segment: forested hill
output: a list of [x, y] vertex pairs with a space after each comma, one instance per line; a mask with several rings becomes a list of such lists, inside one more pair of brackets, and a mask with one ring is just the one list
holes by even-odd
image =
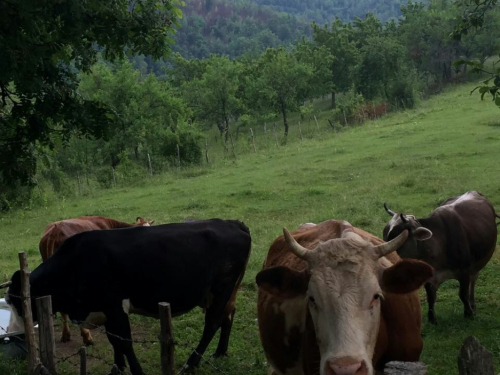
[[[246, 52], [261, 52], [269, 47], [286, 46], [292, 44], [303, 36], [309, 37], [313, 31], [310, 26], [313, 21], [321, 25], [332, 22], [337, 16], [345, 22], [350, 21], [356, 17], [364, 18], [367, 13], [372, 13], [383, 22], [401, 16], [401, 5], [407, 5], [408, 0], [247, 0], [185, 0], [180, 28], [175, 38], [174, 51], [178, 52], [185, 58], [206, 58], [212, 53], [234, 57], [239, 56]], [[413, 2], [426, 2], [429, 0], [416, 0]]]
[[292, 44], [303, 36], [311, 35], [312, 31], [310, 25], [311, 21], [304, 18], [299, 18], [293, 15], [276, 11], [269, 7], [263, 7], [249, 0], [242, 1], [228, 0], [186, 0], [180, 28], [175, 38], [174, 51], [179, 52], [184, 58], [201, 58], [208, 57], [211, 53], [226, 55], [232, 57], [239, 56], [246, 52], [262, 52], [265, 48]]
[[[401, 6], [406, 6], [409, 0], [306, 0], [250, 0], [260, 5], [268, 6], [277, 11], [290, 13], [306, 19], [314, 21], [321, 24], [330, 22], [337, 17], [345, 21], [350, 21], [357, 17], [363, 18], [367, 13], [371, 12], [382, 21], [386, 21], [392, 18], [397, 18], [401, 16]], [[420, 2], [429, 2], [426, 0], [414, 0], [413, 3]], [[232, 0], [236, 2], [242, 0]]]

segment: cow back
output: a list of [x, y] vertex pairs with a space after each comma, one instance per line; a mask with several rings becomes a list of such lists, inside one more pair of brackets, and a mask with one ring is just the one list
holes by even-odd
[[73, 311], [69, 311], [73, 306], [65, 307], [70, 315], [83, 317], [86, 311], [101, 311], [105, 305], [121, 306], [122, 301], [127, 298], [140, 314], [157, 316], [157, 302], [168, 301], [172, 304], [172, 315], [179, 315], [207, 302], [207, 296], [210, 288], [217, 288], [217, 282], [224, 283], [231, 277], [241, 278], [248, 260], [251, 244], [251, 238], [247, 227], [238, 221], [207, 220], [194, 223], [160, 225], [151, 227], [143, 227], [90, 231], [79, 233], [66, 240], [55, 254], [34, 271], [32, 275], [35, 279], [49, 276], [52, 281], [63, 278], [66, 284], [57, 288], [61, 294], [78, 296], [78, 300], [85, 301], [85, 307], [80, 306]]

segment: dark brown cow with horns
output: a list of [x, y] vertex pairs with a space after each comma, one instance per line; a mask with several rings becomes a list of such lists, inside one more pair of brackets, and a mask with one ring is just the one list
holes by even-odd
[[435, 268], [434, 276], [425, 286], [429, 308], [428, 313], [428, 318], [431, 323], [437, 323], [434, 309], [437, 290], [442, 283], [450, 279], [458, 279], [460, 286], [459, 295], [464, 307], [464, 317], [473, 317], [476, 309], [474, 291], [479, 272], [488, 262], [491, 258], [496, 246], [497, 236], [497, 227], [494, 221], [498, 216], [490, 202], [482, 195], [475, 191], [470, 191], [465, 194], [448, 199], [437, 208], [426, 218], [417, 219], [413, 216], [395, 212], [384, 206], [391, 219], [382, 232], [385, 241], [398, 237], [403, 231], [409, 231], [408, 240], [398, 249], [398, 254], [403, 258], [411, 258], [423, 260]]
[[277, 238], [271, 246], [262, 271], [255, 277], [259, 286], [258, 297], [258, 320], [261, 339], [266, 357], [271, 366], [270, 374], [289, 375], [374, 375], [374, 368], [382, 368], [385, 363], [392, 360], [417, 361], [422, 350], [420, 302], [416, 290], [432, 276], [432, 268], [425, 263], [413, 260], [401, 260], [395, 252], [408, 236], [406, 231], [388, 243], [344, 221], [330, 220], [317, 225], [307, 224], [291, 234], [284, 228], [284, 236]]
[[[39, 250], [44, 262], [57, 251], [64, 241], [68, 238], [78, 233], [94, 230], [122, 228], [137, 226], [149, 226], [153, 224], [155, 220], [147, 221], [141, 217], [137, 217], [135, 225], [102, 216], [84, 216], [77, 218], [63, 220], [51, 223], [46, 227], [39, 244]], [[71, 336], [68, 321], [68, 316], [62, 312], [63, 326], [61, 341], [64, 342], [70, 341]], [[89, 330], [81, 326], [80, 329], [82, 338], [85, 345], [92, 345], [93, 341]]]

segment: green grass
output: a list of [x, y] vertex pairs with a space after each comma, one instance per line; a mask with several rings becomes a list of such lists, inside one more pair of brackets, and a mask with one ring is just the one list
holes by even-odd
[[[452, 87], [442, 94], [422, 103], [418, 109], [395, 114], [337, 133], [327, 131], [326, 119], [321, 119], [321, 130], [316, 132], [313, 124], [303, 142], [299, 140], [295, 129], [287, 145], [275, 146], [272, 131], [257, 139], [257, 153], [251, 152], [251, 143], [244, 135], [238, 139], [237, 147], [247, 147], [246, 152], [239, 151], [236, 161], [217, 154], [216, 166], [202, 167], [137, 182], [143, 187], [98, 191], [85, 198], [47, 201], [44, 207], [17, 211], [0, 217], [0, 273], [9, 276], [17, 268], [17, 251], [27, 251], [31, 266], [39, 265], [38, 242], [45, 226], [52, 221], [87, 214], [100, 214], [131, 222], [138, 216], [156, 220], [157, 224], [179, 221], [188, 218], [207, 218], [216, 217], [242, 220], [250, 227], [253, 239], [253, 250], [237, 304], [237, 313], [230, 344], [230, 357], [210, 362], [227, 373], [265, 374], [267, 369], [259, 340], [256, 322], [256, 288], [253, 280], [261, 267], [269, 246], [285, 225], [291, 229], [304, 222], [317, 222], [333, 218], [348, 220], [353, 224], [380, 236], [388, 217], [382, 206], [386, 201], [393, 210], [425, 216], [445, 198], [473, 189], [483, 192], [500, 211], [500, 167], [498, 154], [500, 141], [499, 110], [490, 101], [480, 102], [477, 96], [469, 96], [471, 85]], [[430, 375], [456, 374], [456, 359], [461, 342], [467, 335], [474, 335], [494, 354], [496, 366], [500, 370], [500, 326], [498, 278], [500, 271], [500, 259], [496, 255], [480, 275], [477, 286], [477, 317], [473, 320], [464, 319], [456, 282], [448, 282], [439, 290], [436, 308], [438, 323], [436, 327], [425, 324], [423, 332], [425, 346], [421, 359], [428, 364]], [[176, 357], [180, 366], [201, 337], [202, 315], [198, 310], [174, 320], [174, 330], [177, 342]], [[158, 344], [135, 345], [138, 356], [148, 375], [160, 374]], [[155, 339], [158, 329], [158, 322], [149, 318], [133, 317], [135, 337]], [[97, 333], [98, 345], [89, 351], [111, 361], [111, 351], [102, 333]], [[89, 370], [93, 373], [103, 373], [109, 366], [96, 359]], [[201, 374], [219, 374], [208, 362], [197, 371]], [[77, 350], [80, 344], [77, 331], [73, 328], [74, 340], [66, 351]], [[66, 363], [61, 366], [61, 374], [73, 374], [77, 370], [70, 364]], [[216, 344], [215, 340], [206, 354], [213, 353]], [[428, 308], [423, 301], [423, 314]], [[20, 365], [8, 364], [14, 369]]]

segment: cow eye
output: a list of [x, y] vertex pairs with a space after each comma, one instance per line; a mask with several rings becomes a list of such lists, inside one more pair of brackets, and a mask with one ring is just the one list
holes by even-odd
[[380, 296], [378, 293], [374, 295], [373, 298], [374, 300], [378, 300], [380, 297]]

